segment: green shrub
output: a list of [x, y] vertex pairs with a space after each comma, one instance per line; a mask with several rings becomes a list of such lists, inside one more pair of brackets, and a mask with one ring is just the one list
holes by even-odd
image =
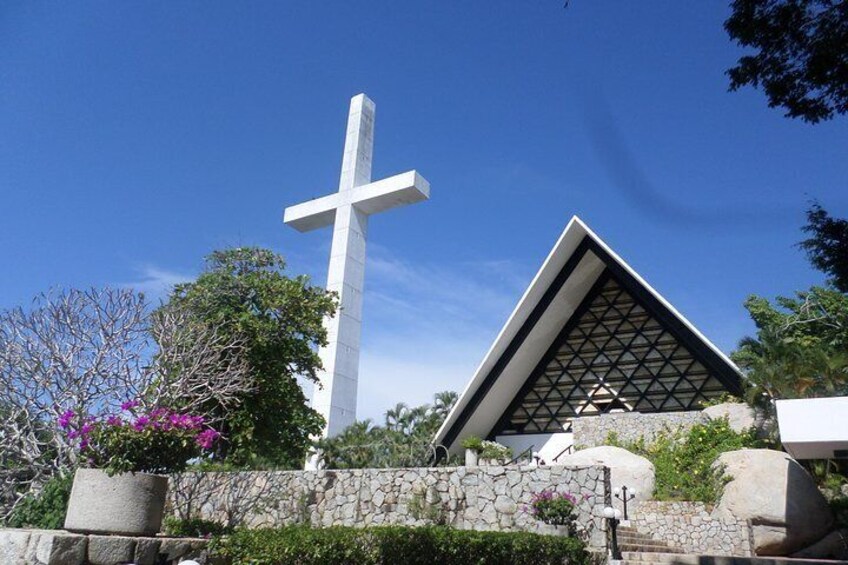
[[513, 456], [513, 449], [496, 442], [483, 440], [481, 443], [482, 447], [482, 451], [479, 452], [480, 457], [484, 459], [503, 461], [508, 460]]
[[175, 516], [167, 516], [164, 521], [164, 531], [166, 535], [176, 537], [196, 537], [201, 538], [206, 537], [227, 535], [232, 532], [232, 528], [224, 525], [212, 520], [208, 520], [200, 518], [182, 519]]
[[479, 453], [483, 451], [483, 440], [476, 436], [470, 436], [462, 440], [461, 444], [464, 449], [468, 449]]
[[687, 500], [714, 504], [721, 494], [723, 487], [729, 479], [721, 468], [713, 468], [712, 465], [721, 453], [752, 447], [762, 447], [754, 431], [736, 432], [730, 428], [728, 421], [724, 418], [696, 424], [687, 431], [669, 432], [659, 434], [651, 445], [646, 445], [644, 439], [629, 443], [623, 443], [612, 433], [607, 439], [607, 444], [619, 446], [649, 459], [655, 465], [655, 484], [654, 499], [659, 500]]
[[534, 493], [531, 498], [530, 511], [535, 518], [547, 524], [561, 526], [568, 526], [570, 531], [574, 531], [576, 515], [576, 508], [577, 500], [575, 496], [569, 493], [557, 493], [552, 490], [544, 490], [538, 493]]
[[430, 565], [434, 563], [441, 565], [537, 565], [558, 564], [585, 565], [589, 563], [589, 557], [582, 542], [576, 538], [542, 535], [520, 532], [484, 532], [452, 529], [444, 526], [432, 526], [413, 528], [396, 526], [367, 528], [333, 527], [315, 530], [301, 525], [277, 529], [239, 530], [224, 538], [216, 538], [212, 546], [216, 555], [232, 560], [233, 565], [281, 565], [285, 564], [308, 565]]
[[16, 528], [61, 529], [64, 525], [67, 507], [73, 480], [73, 473], [56, 476], [47, 481], [38, 493], [27, 495], [17, 506], [8, 521], [7, 525]]

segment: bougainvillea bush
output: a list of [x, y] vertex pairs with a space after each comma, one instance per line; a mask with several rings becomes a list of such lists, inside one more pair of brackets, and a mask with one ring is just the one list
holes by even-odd
[[81, 463], [86, 466], [105, 470], [110, 475], [127, 472], [162, 473], [172, 473], [184, 470], [189, 462], [212, 449], [220, 434], [205, 423], [204, 417], [176, 412], [162, 407], [143, 412], [138, 410], [139, 404], [136, 400], [121, 404], [121, 412], [98, 419], [68, 411], [59, 416], [59, 425], [66, 433], [68, 439], [78, 445]]
[[575, 522], [577, 515], [577, 499], [574, 495], [567, 493], [557, 493], [552, 490], [545, 490], [532, 495], [531, 502], [527, 509], [535, 518], [549, 525], [562, 526], [568, 527], [570, 533], [574, 533], [576, 527]]

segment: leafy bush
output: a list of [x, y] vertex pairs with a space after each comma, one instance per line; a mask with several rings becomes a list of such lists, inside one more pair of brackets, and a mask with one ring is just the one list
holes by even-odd
[[167, 516], [164, 521], [164, 530], [166, 535], [176, 537], [201, 537], [221, 536], [231, 533], [232, 528], [214, 521], [200, 518], [182, 519], [175, 516]]
[[468, 449], [479, 453], [483, 451], [483, 440], [476, 436], [469, 436], [463, 440], [461, 444], [464, 449]]
[[45, 483], [41, 490], [34, 494], [29, 494], [18, 504], [8, 520], [7, 526], [17, 528], [60, 529], [64, 526], [67, 507], [73, 480], [73, 473], [55, 476]]
[[571, 537], [549, 536], [520, 532], [485, 532], [453, 529], [441, 526], [413, 528], [396, 526], [367, 528], [335, 527], [316, 529], [300, 526], [276, 529], [238, 530], [229, 536], [215, 539], [212, 546], [214, 554], [232, 560], [233, 565], [278, 565], [286, 564], [309, 565], [380, 565], [384, 564], [429, 565], [436, 563], [443, 565], [539, 565], [568, 563], [572, 565], [584, 565], [590, 561], [582, 541]]
[[547, 524], [561, 526], [569, 526], [573, 531], [574, 523], [576, 516], [576, 498], [572, 495], [568, 493], [557, 493], [551, 490], [545, 490], [538, 493], [534, 493], [531, 500], [530, 511], [535, 518]]
[[753, 429], [740, 433], [731, 429], [727, 419], [723, 418], [696, 424], [687, 431], [669, 432], [659, 434], [651, 445], [646, 445], [644, 439], [627, 444], [620, 442], [614, 434], [610, 434], [606, 444], [622, 447], [648, 459], [655, 465], [655, 485], [654, 498], [658, 500], [677, 500], [700, 501], [711, 505], [717, 501], [727, 480], [723, 470], [712, 466], [720, 453], [753, 447], [762, 447]]
[[480, 457], [484, 459], [495, 460], [507, 460], [511, 458], [513, 453], [512, 448], [505, 446], [493, 441], [481, 441], [482, 449], [480, 452]]
[[189, 460], [200, 456], [203, 450], [209, 450], [221, 434], [205, 425], [203, 417], [177, 413], [165, 408], [157, 408], [145, 414], [136, 414], [137, 401], [123, 403], [121, 409], [133, 416], [129, 420], [117, 415], [111, 415], [101, 421], [69, 410], [59, 417], [59, 426], [66, 431], [68, 439], [78, 443], [81, 460], [91, 467], [103, 469], [110, 475], [127, 472], [170, 473], [184, 470]]

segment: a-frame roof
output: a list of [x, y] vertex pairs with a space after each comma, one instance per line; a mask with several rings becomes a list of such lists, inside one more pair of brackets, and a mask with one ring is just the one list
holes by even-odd
[[550, 351], [570, 321], [575, 322], [594, 292], [608, 280], [613, 279], [650, 312], [709, 372], [729, 393], [741, 395], [741, 373], [732, 361], [711, 342], [579, 219], [576, 215], [570, 221], [517, 305], [435, 437], [435, 443], [443, 445], [453, 452], [459, 451], [459, 440], [470, 435], [489, 437], [528, 387], [530, 375]]

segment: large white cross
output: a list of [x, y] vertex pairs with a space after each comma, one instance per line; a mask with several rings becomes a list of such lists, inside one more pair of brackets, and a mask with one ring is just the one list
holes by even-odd
[[367, 229], [368, 217], [372, 214], [400, 206], [415, 203], [429, 198], [429, 183], [414, 170], [373, 182], [371, 177], [374, 136], [375, 105], [364, 93], [351, 98], [341, 173], [338, 192], [287, 208], [284, 214], [284, 222], [302, 232], [333, 225], [333, 235], [326, 289], [339, 293], [340, 309], [335, 317], [327, 319], [328, 345], [318, 351], [325, 369], [319, 377], [321, 385], [314, 390], [313, 406], [327, 421], [323, 437], [335, 436], [355, 421], [356, 410]]

